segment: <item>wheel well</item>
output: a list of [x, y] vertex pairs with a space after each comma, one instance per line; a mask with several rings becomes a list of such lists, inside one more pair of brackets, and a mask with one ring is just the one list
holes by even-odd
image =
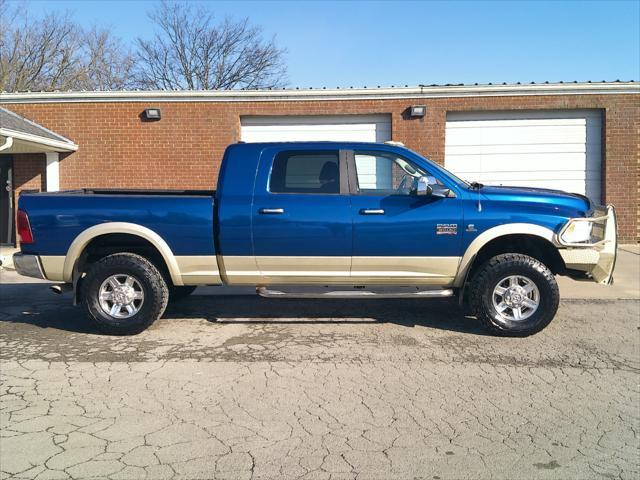
[[86, 272], [87, 266], [109, 255], [117, 253], [135, 253], [145, 258], [155, 265], [164, 277], [168, 285], [172, 285], [171, 278], [167, 265], [161, 253], [152, 243], [145, 239], [136, 235], [119, 233], [111, 233], [97, 236], [90, 241], [85, 248], [78, 261], [76, 268], [79, 272]]
[[492, 240], [482, 247], [476, 256], [467, 277], [471, 278], [474, 273], [484, 262], [497, 255], [505, 253], [518, 253], [527, 255], [538, 260], [544, 264], [555, 274], [561, 274], [566, 268], [564, 262], [557, 249], [550, 241], [538, 236], [523, 234], [513, 234], [499, 237]]

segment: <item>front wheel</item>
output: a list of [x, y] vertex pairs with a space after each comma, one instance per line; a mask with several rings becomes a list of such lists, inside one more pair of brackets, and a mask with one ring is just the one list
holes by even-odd
[[527, 255], [507, 253], [491, 258], [480, 267], [471, 280], [469, 299], [471, 310], [492, 333], [504, 336], [527, 336], [538, 332], [547, 326], [555, 316], [559, 302], [559, 289], [553, 273], [540, 261]]
[[82, 282], [82, 301], [88, 315], [104, 333], [116, 335], [128, 335], [140, 333], [162, 315], [167, 305], [169, 295], [167, 286], [162, 275], [154, 265], [142, 256], [130, 253], [120, 253], [107, 256], [92, 264]]

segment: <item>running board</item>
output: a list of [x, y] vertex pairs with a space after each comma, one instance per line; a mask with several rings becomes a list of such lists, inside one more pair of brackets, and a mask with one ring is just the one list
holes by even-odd
[[375, 291], [375, 289], [368, 290], [364, 289], [352, 290], [306, 290], [300, 289], [287, 291], [272, 289], [265, 287], [257, 287], [256, 291], [258, 295], [268, 298], [290, 298], [307, 299], [330, 298], [375, 298], [382, 299], [405, 298], [441, 298], [450, 297], [454, 295], [453, 289], [419, 289], [411, 287], [404, 290], [388, 288]]

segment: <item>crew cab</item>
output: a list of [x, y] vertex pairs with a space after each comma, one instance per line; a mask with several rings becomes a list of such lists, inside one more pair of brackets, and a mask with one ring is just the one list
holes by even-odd
[[435, 163], [397, 144], [305, 142], [301, 143], [240, 143], [229, 146], [224, 154], [216, 191], [82, 190], [20, 195], [17, 220], [21, 251], [13, 256], [18, 273], [57, 282], [56, 291], [74, 290], [74, 301], [83, 305], [90, 319], [110, 334], [137, 334], [163, 315], [168, 302], [188, 295], [199, 285], [253, 285], [262, 296], [282, 298], [429, 298], [457, 297], [493, 334], [525, 336], [541, 330], [554, 318], [560, 300], [555, 275], [566, 275], [603, 284], [611, 283], [615, 263], [617, 238], [614, 207], [594, 205], [585, 196], [552, 190], [488, 186], [465, 182]]

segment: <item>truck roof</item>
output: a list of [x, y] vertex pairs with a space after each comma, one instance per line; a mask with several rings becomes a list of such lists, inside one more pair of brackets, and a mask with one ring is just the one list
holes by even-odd
[[267, 142], [244, 142], [240, 141], [235, 145], [266, 146], [295, 145], [303, 145], [307, 146], [314, 145], [321, 145], [325, 146], [329, 145], [342, 146], [379, 146], [404, 147], [404, 145], [399, 142], [367, 142], [345, 141], [289, 141]]
[[234, 150], [239, 149], [244, 151], [248, 150], [257, 151], [267, 148], [290, 147], [294, 148], [298, 147], [306, 149], [334, 147], [336, 149], [365, 149], [374, 147], [378, 149], [382, 148], [390, 151], [399, 149], [408, 150], [405, 146], [399, 142], [365, 142], [343, 141], [295, 141], [285, 142], [281, 141], [279, 142], [249, 142], [251, 143], [239, 142], [231, 145], [227, 148]]

